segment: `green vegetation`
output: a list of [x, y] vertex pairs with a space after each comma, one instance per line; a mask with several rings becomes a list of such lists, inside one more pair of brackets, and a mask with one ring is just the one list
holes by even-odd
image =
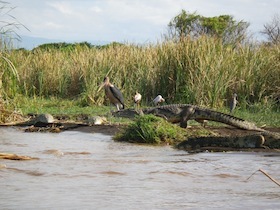
[[[133, 105], [132, 97], [137, 89], [142, 94], [144, 103], [148, 104], [159, 92], [167, 99], [167, 103], [192, 103], [209, 107], [220, 108], [227, 105], [227, 101], [233, 92], [237, 92], [239, 101], [242, 106], [257, 103], [261, 103], [267, 98], [272, 101], [278, 100], [279, 96], [280, 72], [280, 64], [279, 60], [280, 50], [279, 46], [241, 46], [237, 49], [233, 47], [223, 45], [220, 40], [204, 36], [195, 40], [186, 37], [179, 43], [168, 41], [155, 45], [144, 46], [126, 45], [111, 45], [102, 49], [82, 47], [77, 47], [71, 50], [63, 51], [55, 49], [30, 51], [13, 51], [8, 55], [17, 70], [18, 77], [14, 78], [5, 71], [2, 77], [3, 87], [6, 94], [12, 98], [22, 95], [26, 97], [54, 97], [79, 100], [83, 105], [100, 105], [104, 103], [104, 94], [97, 93], [97, 89], [107, 73], [113, 82], [123, 93], [128, 106]], [[9, 68], [7, 63], [1, 62], [2, 68]]]
[[1, 25], [0, 30], [0, 122], [8, 122], [13, 121], [20, 120], [21, 116], [15, 109], [7, 109], [10, 105], [9, 97], [5, 90], [10, 90], [10, 86], [16, 86], [19, 81], [19, 76], [17, 70], [14, 65], [10, 58], [10, 53], [9, 49], [11, 48], [13, 43], [13, 39], [20, 39], [19, 35], [17, 34], [17, 30], [23, 27], [24, 28], [29, 30], [16, 20], [10, 13], [14, 8], [10, 6], [8, 2], [0, 1], [0, 14], [1, 18], [0, 25]]
[[[98, 105], [82, 106], [80, 101], [78, 100], [63, 99], [54, 97], [47, 98], [31, 97], [33, 98], [21, 97], [17, 97], [7, 103], [7, 108], [10, 110], [14, 110], [25, 115], [32, 113], [32, 114], [49, 113], [55, 115], [66, 115], [73, 119], [77, 116], [82, 114], [86, 115], [95, 116], [97, 115], [102, 116], [106, 116], [111, 123], [119, 122], [127, 124], [131, 122], [130, 120], [123, 118], [116, 118], [111, 115], [109, 106], [100, 106]], [[255, 123], [260, 126], [266, 125], [272, 127], [280, 127], [280, 110], [273, 110], [268, 103], [265, 107], [262, 103], [256, 103], [250, 106], [248, 110], [241, 107], [237, 107], [234, 114], [235, 116]], [[216, 109], [217, 110], [228, 114], [228, 109], [224, 108]], [[200, 125], [195, 121], [190, 121], [189, 124], [192, 125]], [[209, 126], [210, 125], [218, 126], [222, 124], [209, 122]]]
[[[218, 39], [203, 36], [195, 40], [186, 37], [179, 42], [166, 41], [160, 44], [144, 46], [113, 44], [103, 48], [77, 46], [68, 50], [52, 49], [36, 49], [36, 51], [16, 50], [7, 53], [7, 58], [12, 62], [8, 63], [4, 60], [0, 61], [1, 69], [11, 69], [10, 64], [13, 64], [15, 71], [2, 71], [2, 89], [4, 99], [8, 98], [12, 99], [15, 108], [24, 109], [21, 105], [32, 107], [32, 99], [48, 99], [53, 98], [59, 100], [73, 101], [75, 107], [82, 107], [85, 112], [89, 106], [109, 105], [103, 92], [96, 92], [106, 73], [110, 77], [113, 84], [120, 88], [124, 95], [127, 107], [133, 106], [133, 95], [137, 89], [143, 96], [142, 106], [147, 106], [151, 104], [151, 100], [158, 94], [164, 95], [167, 103], [189, 103], [204, 106], [224, 111], [233, 92], [238, 93], [239, 108], [241, 112], [245, 111], [252, 112], [251, 117], [261, 112], [266, 116], [267, 110], [274, 112], [279, 120], [279, 104], [280, 64], [279, 60], [280, 52], [279, 46], [275, 45], [269, 47], [262, 45], [245, 45], [238, 48], [226, 46]], [[37, 112], [45, 105], [36, 104]], [[264, 124], [280, 124], [277, 122], [268, 122], [264, 119]]]
[[51, 49], [63, 50], [67, 51], [72, 50], [78, 47], [83, 48], [83, 47], [88, 48], [92, 47], [94, 46], [87, 42], [76, 43], [74, 44], [71, 43], [62, 42], [58, 43], [51, 43], [43, 44], [37, 47], [32, 50], [34, 52], [38, 50], [53, 50]]
[[17, 97], [10, 101], [10, 103], [6, 106], [10, 110], [15, 110], [24, 115], [25, 116], [31, 114], [38, 114], [47, 113], [51, 114], [56, 117], [61, 117], [65, 116], [67, 119], [76, 120], [84, 116], [105, 116], [108, 120], [108, 122], [112, 124], [116, 123], [127, 124], [131, 122], [131, 120], [123, 118], [117, 118], [112, 116], [111, 111], [109, 106], [98, 106], [94, 105], [90, 106], [82, 106], [80, 101], [75, 100], [63, 99], [54, 97], [46, 98], [38, 98]]
[[206, 17], [199, 15], [195, 12], [196, 13], [188, 13], [183, 9], [180, 14], [173, 18], [168, 25], [169, 32], [168, 36], [173, 39], [180, 39], [183, 37], [189, 36], [193, 38], [199, 37], [203, 35], [212, 36], [217, 38], [222, 39], [224, 44], [231, 44], [233, 45], [242, 43], [246, 41], [247, 35], [247, 29], [250, 24], [243, 21], [234, 20], [233, 16], [227, 15], [223, 15], [212, 17]]
[[32, 114], [49, 113], [54, 115], [61, 114], [70, 115], [68, 116], [80, 114], [95, 115], [99, 115], [100, 113], [104, 114], [110, 111], [109, 107], [103, 106], [89, 106], [83, 107], [78, 101], [65, 99], [61, 99], [53, 97], [49, 98], [28, 98], [24, 97], [20, 98], [18, 97], [13, 100], [12, 106], [14, 107], [18, 107], [22, 112], [25, 115], [32, 113]]
[[203, 129], [198, 131], [187, 131], [179, 126], [168, 123], [167, 121], [161, 118], [157, 117], [153, 115], [146, 115], [137, 117], [135, 121], [130, 124], [121, 132], [114, 136], [114, 139], [118, 141], [124, 141], [136, 143], [159, 144], [174, 144], [186, 139], [186, 137], [193, 135], [206, 136], [211, 133]]

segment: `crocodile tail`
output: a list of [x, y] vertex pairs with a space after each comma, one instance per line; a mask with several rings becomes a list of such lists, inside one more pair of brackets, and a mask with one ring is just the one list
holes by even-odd
[[196, 113], [194, 114], [202, 118], [203, 119], [214, 121], [227, 124], [241, 129], [250, 130], [261, 131], [265, 131], [265, 130], [258, 127], [253, 123], [237, 117], [224, 113], [216, 111], [205, 109], [203, 109], [199, 108], [201, 109], [196, 109]]

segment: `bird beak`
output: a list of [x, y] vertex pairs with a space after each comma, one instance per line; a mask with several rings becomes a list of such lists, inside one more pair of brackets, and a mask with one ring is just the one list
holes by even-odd
[[98, 92], [104, 87], [105, 83], [102, 83], [97, 91]]

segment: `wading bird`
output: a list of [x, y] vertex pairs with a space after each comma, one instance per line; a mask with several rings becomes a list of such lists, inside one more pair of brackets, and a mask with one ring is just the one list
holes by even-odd
[[230, 105], [230, 114], [232, 114], [238, 102], [237, 99], [237, 95], [238, 94], [234, 93], [231, 100]]
[[161, 103], [165, 101], [165, 99], [160, 95], [158, 95], [153, 101], [153, 102], [155, 105], [159, 105]]
[[136, 108], [139, 108], [140, 106], [140, 102], [142, 98], [142, 95], [136, 91], [136, 93], [134, 97], [134, 103]]
[[103, 84], [99, 87], [98, 92], [104, 87], [106, 96], [108, 97], [111, 103], [111, 104], [115, 105], [118, 111], [119, 111], [121, 107], [123, 110], [125, 106], [124, 103], [124, 98], [120, 90], [112, 84], [110, 83], [109, 79], [110, 78], [106, 76], [104, 79], [104, 80]]

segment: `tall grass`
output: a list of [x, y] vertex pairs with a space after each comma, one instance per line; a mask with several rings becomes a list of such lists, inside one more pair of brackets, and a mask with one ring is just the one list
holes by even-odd
[[104, 103], [105, 98], [103, 93], [96, 92], [103, 79], [107, 73], [111, 80], [123, 93], [126, 100], [126, 104], [130, 106], [133, 102], [132, 98], [136, 90], [142, 94], [144, 103], [148, 104], [158, 94], [163, 95], [168, 103], [192, 103], [216, 108], [225, 106], [232, 93], [238, 93], [239, 101], [243, 104], [259, 103], [267, 99], [273, 99], [279, 98], [280, 82], [280, 46], [266, 46], [248, 45], [237, 48], [223, 45], [220, 40], [207, 37], [202, 37], [195, 40], [187, 38], [178, 42], [167, 41], [153, 45], [142, 46], [130, 45], [109, 45], [103, 48], [90, 48], [83, 45], [70, 50], [47, 49], [43, 50], [37, 49], [32, 51], [16, 50], [10, 53], [10, 58], [17, 69], [19, 79], [17, 83], [12, 84], [15, 91], [8, 91], [10, 95], [20, 94], [30, 97], [48, 97], [53, 96], [80, 100], [84, 105], [93, 104], [99, 105]]

